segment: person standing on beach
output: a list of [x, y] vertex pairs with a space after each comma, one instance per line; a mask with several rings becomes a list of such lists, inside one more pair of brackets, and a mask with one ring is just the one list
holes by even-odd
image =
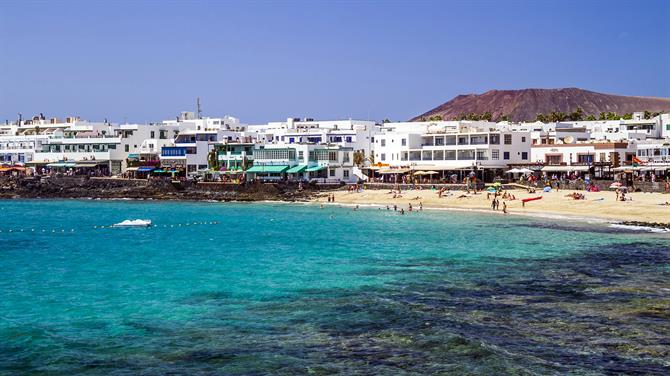
[[495, 210], [495, 197], [491, 202], [491, 206], [492, 210]]
[[505, 202], [503, 202], [503, 213], [506, 214], [507, 214], [507, 206]]

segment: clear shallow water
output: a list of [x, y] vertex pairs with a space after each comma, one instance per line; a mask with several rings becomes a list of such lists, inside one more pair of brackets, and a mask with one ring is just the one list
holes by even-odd
[[[667, 374], [670, 370], [670, 237], [630, 233], [617, 229], [515, 217], [462, 213], [426, 212], [401, 216], [385, 211], [278, 204], [244, 204], [100, 201], [0, 201], [0, 374], [68, 375], [73, 374], [415, 374], [438, 373], [475, 374], [597, 374], [622, 373]], [[152, 219], [157, 226], [149, 229], [94, 229], [134, 218]]]

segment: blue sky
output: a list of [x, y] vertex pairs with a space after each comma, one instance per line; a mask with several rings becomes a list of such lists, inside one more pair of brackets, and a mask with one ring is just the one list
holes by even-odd
[[670, 97], [670, 1], [336, 1], [332, 2], [312, 1], [189, 1], [39, 2], [3, 0], [0, 4], [0, 119], [15, 119], [19, 111], [26, 117], [41, 112], [48, 116], [78, 115], [85, 119], [142, 122], [173, 118], [180, 110], [194, 110], [196, 96], [201, 98], [205, 115], [234, 115], [249, 123], [260, 123], [290, 117], [381, 119], [405, 120], [463, 93], [480, 93], [490, 89], [574, 87], [615, 94]]

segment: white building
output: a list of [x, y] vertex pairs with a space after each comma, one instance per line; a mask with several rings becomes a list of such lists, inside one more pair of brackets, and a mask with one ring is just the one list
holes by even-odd
[[273, 144], [257, 145], [253, 152], [254, 158], [254, 165], [247, 172], [248, 179], [275, 180], [314, 181], [322, 183], [351, 182], [356, 182], [357, 178], [354, 174], [353, 149], [337, 145], [299, 144], [284, 144]]
[[510, 164], [527, 163], [530, 159], [531, 131], [527, 129], [513, 129], [509, 126], [488, 122], [456, 121], [390, 123], [384, 124], [384, 133], [376, 136], [374, 142], [374, 162], [379, 166], [409, 170], [429, 170], [440, 171], [504, 169]]

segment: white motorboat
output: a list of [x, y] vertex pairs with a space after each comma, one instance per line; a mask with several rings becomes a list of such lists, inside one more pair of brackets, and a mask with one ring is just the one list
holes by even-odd
[[119, 223], [113, 225], [113, 227], [148, 227], [152, 225], [152, 224], [151, 220], [136, 219], [134, 220], [125, 220]]

